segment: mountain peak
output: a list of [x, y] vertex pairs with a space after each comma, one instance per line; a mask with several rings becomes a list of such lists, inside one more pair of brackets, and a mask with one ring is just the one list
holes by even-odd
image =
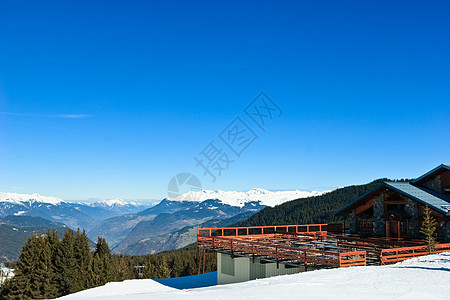
[[115, 207], [134, 206], [139, 206], [141, 205], [137, 203], [132, 201], [128, 202], [123, 199], [119, 198], [112, 198], [114, 199], [103, 200], [92, 203], [91, 206], [104, 207]]
[[329, 191], [320, 192], [316, 191], [311, 192], [298, 190], [286, 191], [271, 191], [260, 188], [254, 188], [248, 191], [225, 191], [219, 190], [211, 191], [213, 190], [192, 191], [178, 196], [178, 197], [168, 199], [174, 201], [192, 201], [201, 202], [205, 200], [214, 199], [221, 200], [224, 204], [228, 204], [232, 206], [236, 206], [243, 207], [246, 203], [254, 201], [260, 201], [261, 205], [272, 206], [272, 207], [283, 203], [289, 201], [297, 199], [320, 195]]
[[20, 204], [34, 202], [56, 205], [57, 205], [65, 201], [57, 197], [55, 197], [43, 196], [36, 193], [32, 194], [28, 194], [8, 193], [4, 193], [0, 192], [0, 202], [7, 202], [11, 203]]

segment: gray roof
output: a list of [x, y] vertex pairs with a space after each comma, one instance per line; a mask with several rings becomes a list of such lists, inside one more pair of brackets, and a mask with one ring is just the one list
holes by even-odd
[[450, 165], [448, 164], [442, 164], [440, 165], [426, 173], [419, 177], [411, 181], [412, 183], [416, 183], [420, 181], [430, 175], [442, 169], [445, 169], [450, 170]]
[[407, 182], [383, 182], [370, 191], [350, 203], [335, 213], [337, 215], [342, 214], [348, 209], [355, 205], [358, 202], [383, 187], [386, 187], [396, 191], [416, 201], [428, 206], [433, 209], [445, 215], [450, 213], [450, 198], [443, 195], [437, 193], [431, 190], [426, 189], [422, 187], [415, 186]]
[[450, 199], [448, 199], [444, 196], [438, 197], [437, 194], [432, 191], [419, 187], [413, 185], [409, 183], [401, 182], [385, 182], [386, 186], [398, 191], [399, 192], [410, 198], [428, 206], [433, 209], [444, 214], [448, 214], [450, 207]]

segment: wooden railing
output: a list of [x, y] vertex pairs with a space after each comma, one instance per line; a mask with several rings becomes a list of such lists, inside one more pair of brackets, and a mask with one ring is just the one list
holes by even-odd
[[[426, 255], [430, 254], [429, 253], [426, 246], [416, 246], [414, 247], [404, 247], [398, 248], [382, 249], [380, 259], [381, 257], [381, 265], [385, 264], [394, 263], [406, 260], [415, 257]], [[435, 244], [435, 250], [431, 253], [440, 253], [450, 251], [450, 242], [445, 244]]]
[[293, 233], [297, 234], [301, 233], [320, 234], [327, 234], [326, 226], [329, 224], [310, 224], [306, 225], [288, 225], [266, 226], [242, 227], [235, 227], [213, 228], [197, 228], [197, 236], [209, 236], [234, 237], [257, 236], [269, 235], [281, 232]]
[[272, 260], [277, 263], [283, 260], [292, 261], [306, 265], [311, 264], [332, 267], [337, 267], [360, 266], [366, 265], [366, 251], [345, 252], [329, 251], [314, 249], [299, 248], [295, 247], [274, 244], [266, 242], [259, 242], [237, 239], [234, 237], [225, 237], [205, 236], [199, 235], [197, 242], [198, 248], [208, 248], [214, 251], [228, 251], [232, 256], [238, 254], [243, 254], [254, 258], [257, 256], [268, 260]]
[[357, 251], [353, 252], [349, 252], [339, 253], [339, 267], [358, 266], [365, 266], [366, 264], [366, 251]]

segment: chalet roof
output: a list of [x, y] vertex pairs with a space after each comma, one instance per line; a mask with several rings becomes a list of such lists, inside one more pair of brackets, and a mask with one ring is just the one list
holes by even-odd
[[450, 212], [450, 199], [445, 196], [424, 188], [415, 186], [409, 183], [405, 182], [383, 182], [367, 193], [352, 202], [337, 212], [335, 214], [340, 215], [347, 213], [356, 206], [355, 204], [369, 196], [376, 193], [383, 188], [387, 188], [396, 191], [405, 196], [411, 199], [428, 206], [433, 209], [445, 215]]
[[446, 214], [448, 213], [450, 206], [450, 199], [442, 195], [440, 195], [430, 190], [421, 187], [415, 186], [409, 183], [401, 182], [385, 182], [386, 186], [391, 188], [412, 199], [425, 205], [427, 205], [431, 208], [441, 213]]
[[442, 164], [440, 165], [426, 173], [419, 177], [411, 181], [411, 183], [415, 184], [420, 182], [424, 179], [432, 175], [440, 173], [446, 170], [450, 170], [450, 165], [448, 164]]

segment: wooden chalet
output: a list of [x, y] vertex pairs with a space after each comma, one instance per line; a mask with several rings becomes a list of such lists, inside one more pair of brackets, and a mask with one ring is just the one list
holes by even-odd
[[384, 182], [337, 212], [336, 215], [350, 215], [350, 232], [365, 236], [374, 236], [392, 238], [420, 238], [420, 229], [426, 205], [430, 208], [437, 222], [436, 231], [439, 240], [450, 241], [450, 165], [443, 164], [410, 182]]
[[[205, 251], [213, 251], [217, 253], [217, 276], [218, 284], [232, 283], [273, 276], [296, 273], [314, 269], [389, 264], [415, 257], [429, 254], [426, 246], [419, 233], [425, 207], [429, 207], [437, 221], [437, 232], [440, 239], [450, 241], [450, 165], [441, 165], [411, 182], [384, 182], [366, 194], [352, 202], [336, 214], [351, 216], [351, 233], [342, 233], [342, 224], [321, 224], [210, 228], [198, 228], [197, 233], [197, 248], [200, 254], [198, 274], [205, 271]], [[433, 253], [450, 252], [450, 243], [439, 242], [435, 245]]]

